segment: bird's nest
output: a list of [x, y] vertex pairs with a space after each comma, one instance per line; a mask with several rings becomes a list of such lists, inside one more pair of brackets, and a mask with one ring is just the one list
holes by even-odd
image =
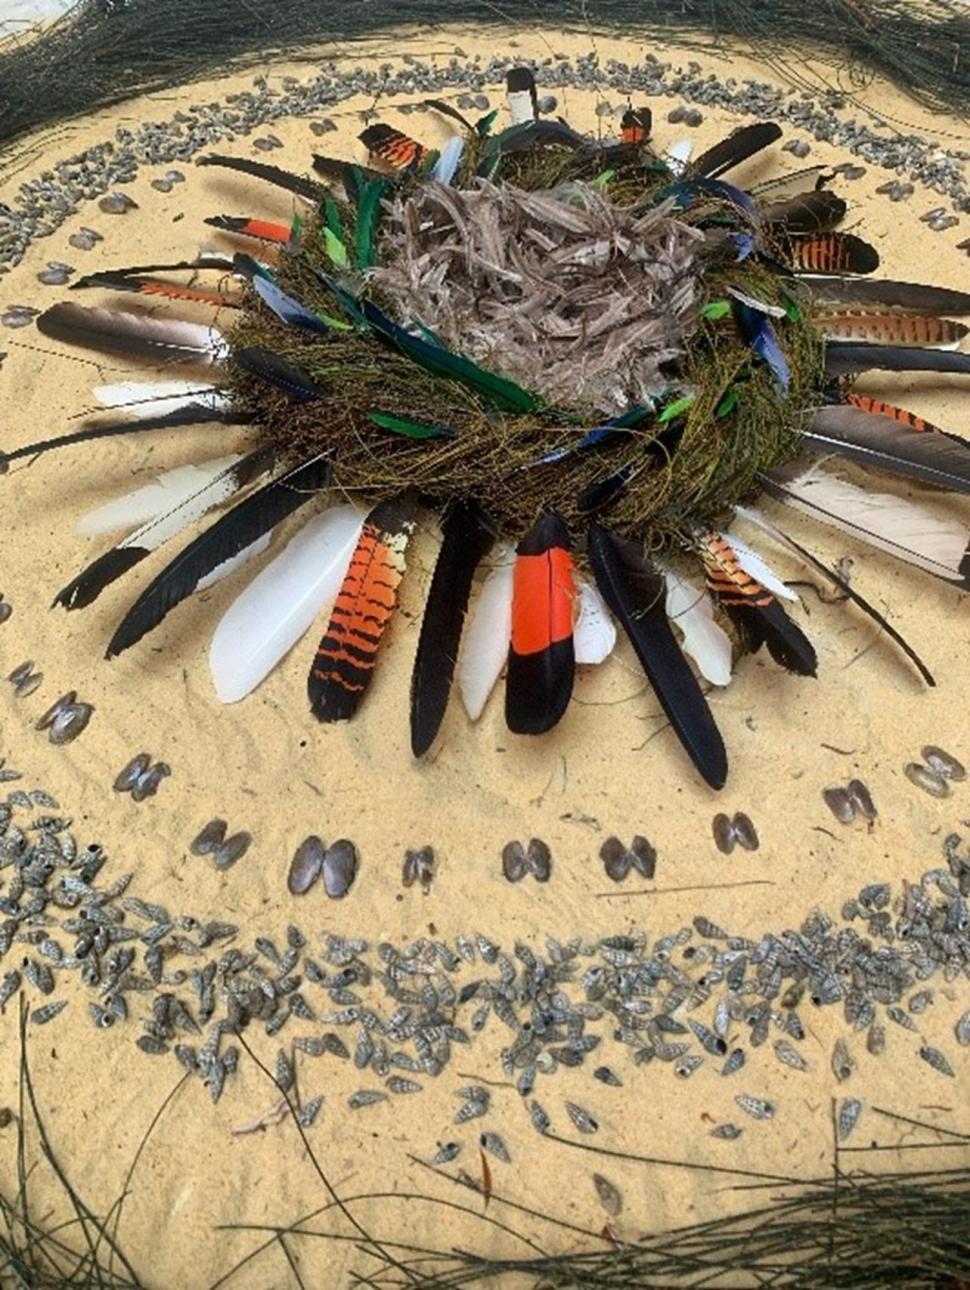
[[[698, 525], [708, 525], [754, 491], [757, 472], [796, 457], [802, 420], [819, 389], [822, 349], [800, 289], [791, 278], [733, 253], [732, 232], [745, 224], [744, 213], [717, 193], [680, 210], [665, 166], [601, 182], [597, 175], [576, 177], [573, 154], [546, 148], [508, 158], [500, 180], [460, 175], [453, 187], [418, 175], [385, 197], [371, 265], [362, 272], [333, 262], [334, 240], [354, 244], [358, 204], [329, 200], [278, 268], [278, 281], [297, 299], [320, 313], [343, 315], [321, 274], [358, 300], [369, 299], [396, 323], [513, 384], [521, 402], [430, 369], [370, 329], [334, 329], [325, 337], [287, 327], [254, 298], [231, 336], [235, 349], [259, 346], [294, 362], [324, 390], [323, 398], [301, 404], [236, 365], [234, 389], [268, 437], [295, 457], [324, 448], [332, 455], [334, 485], [371, 502], [413, 487], [435, 503], [475, 496], [512, 537], [550, 509], [576, 527], [596, 508], [597, 490], [623, 472], [627, 485], [611, 499], [610, 526], [657, 549]], [[786, 398], [769, 367], [757, 362], [735, 322], [733, 291], [785, 312], [774, 325], [791, 376]], [[453, 432], [446, 438], [412, 438], [373, 424], [373, 411]], [[630, 425], [576, 451], [591, 429], [627, 413]]]

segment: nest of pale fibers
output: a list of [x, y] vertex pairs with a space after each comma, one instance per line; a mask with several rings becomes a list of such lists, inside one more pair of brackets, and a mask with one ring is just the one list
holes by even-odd
[[[472, 496], [485, 506], [508, 537], [517, 538], [543, 510], [556, 510], [578, 534], [588, 519], [576, 506], [583, 491], [635, 459], [639, 469], [607, 513], [616, 532], [645, 539], [654, 550], [667, 546], [686, 530], [722, 519], [732, 505], [758, 491], [757, 472], [797, 456], [801, 417], [819, 385], [821, 344], [805, 312], [775, 324], [791, 370], [789, 397], [781, 401], [771, 373], [755, 360], [729, 317], [707, 322], [701, 308], [735, 284], [776, 305], [795, 289], [767, 268], [746, 263], [719, 268], [709, 259], [705, 235], [662, 203], [642, 217], [601, 197], [593, 185], [558, 187], [569, 203], [523, 187], [452, 190], [421, 181], [386, 204], [376, 268], [347, 284], [366, 293], [400, 323], [421, 324], [456, 352], [546, 398], [547, 408], [524, 415], [497, 410], [471, 389], [433, 375], [371, 331], [334, 331], [324, 337], [283, 325], [253, 296], [232, 333], [234, 345], [266, 347], [298, 364], [327, 391], [321, 400], [303, 404], [231, 365], [233, 391], [286, 458], [299, 459], [326, 448], [332, 454], [334, 487], [369, 504], [413, 487], [436, 505]], [[694, 397], [674, 453], [650, 450], [662, 427], [651, 423], [612, 435], [598, 446], [541, 466], [537, 460], [663, 389], [671, 399], [686, 391]], [[313, 270], [334, 272], [317, 227], [307, 225], [300, 251], [283, 257], [277, 274], [286, 291], [320, 313], [340, 310]], [[377, 427], [367, 416], [374, 409], [455, 431], [451, 439], [411, 439]], [[344, 208], [344, 235], [349, 241], [354, 212]], [[720, 410], [730, 389], [738, 392], [729, 411]]]
[[367, 275], [377, 293], [391, 304], [398, 322], [427, 326], [453, 350], [543, 396], [549, 404], [590, 415], [615, 416], [662, 393], [671, 384], [659, 369], [682, 356], [684, 339], [694, 329], [700, 277], [695, 255], [704, 234], [672, 216], [672, 198], [639, 214], [608, 199], [595, 185], [572, 181], [545, 192], [482, 181], [463, 191], [432, 181], [394, 199], [382, 228], [380, 264]]

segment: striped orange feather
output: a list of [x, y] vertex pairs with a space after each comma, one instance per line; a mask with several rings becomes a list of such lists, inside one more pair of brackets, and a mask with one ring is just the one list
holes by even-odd
[[842, 340], [860, 341], [915, 346], [955, 346], [970, 330], [966, 325], [945, 318], [923, 315], [861, 312], [817, 315], [817, 323], [823, 334]]
[[290, 241], [291, 228], [284, 224], [254, 218], [225, 216], [216, 216], [205, 219], [206, 224], [229, 233], [234, 233], [265, 241], [284, 244]]
[[410, 500], [394, 499], [378, 504], [368, 516], [331, 615], [330, 622], [318, 648], [307, 686], [313, 713], [323, 722], [347, 720], [355, 713], [371, 679], [382, 639], [397, 603], [397, 591], [405, 570], [406, 547], [416, 524]]
[[906, 409], [871, 397], [850, 392], [845, 399], [846, 403], [869, 413], [888, 417], [917, 432], [930, 431], [939, 432], [939, 428]]
[[371, 154], [396, 169], [405, 170], [420, 165], [430, 153], [426, 147], [397, 129], [382, 123], [378, 123], [366, 128], [359, 136]]
[[763, 607], [776, 598], [741, 567], [731, 546], [721, 535], [715, 532], [707, 532], [700, 537], [701, 554], [704, 565], [708, 589], [722, 605], [752, 605]]
[[833, 232], [822, 234], [790, 237], [788, 244], [789, 256], [793, 267], [804, 272], [827, 273], [870, 273], [879, 267], [879, 255], [872, 246], [853, 234]]
[[621, 122], [621, 138], [624, 143], [630, 145], [640, 145], [646, 142], [650, 135], [652, 123], [652, 113], [649, 107], [634, 108], [630, 107], [625, 110]]

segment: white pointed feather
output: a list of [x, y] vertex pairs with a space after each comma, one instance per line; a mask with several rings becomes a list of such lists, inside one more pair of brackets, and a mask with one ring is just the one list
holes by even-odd
[[457, 668], [459, 688], [466, 712], [472, 721], [478, 720], [507, 660], [511, 635], [512, 607], [515, 555], [514, 548], [506, 545], [499, 549], [496, 555], [497, 564], [487, 576], [465, 623]]
[[864, 490], [816, 467], [789, 478], [779, 477], [779, 482], [791, 495], [780, 500], [820, 521], [850, 534], [861, 541], [948, 581], [964, 584], [967, 580], [960, 567], [967, 557], [968, 532], [965, 525], [917, 503], [898, 496]]
[[451, 184], [458, 167], [464, 148], [464, 139], [460, 135], [454, 134], [446, 141], [441, 150], [432, 172], [432, 179], [447, 185]]
[[671, 569], [663, 568], [667, 591], [665, 608], [667, 615], [682, 637], [683, 649], [694, 661], [703, 677], [714, 685], [725, 686], [730, 682], [732, 674], [732, 648], [730, 639], [714, 619], [713, 605], [707, 592], [686, 581]]
[[338, 505], [318, 513], [293, 537], [284, 549], [260, 572], [232, 604], [215, 629], [209, 652], [210, 670], [218, 698], [224, 703], [235, 703], [249, 694], [304, 635], [324, 607], [336, 598], [360, 536], [364, 517], [351, 505]]
[[262, 553], [269, 547], [272, 536], [272, 529], [241, 551], [218, 565], [199, 581], [196, 590], [203, 591], [214, 586], [232, 574]]
[[[147, 551], [154, 551], [215, 507], [230, 499], [241, 487], [235, 474], [237, 463], [234, 462], [182, 501], [156, 518], [149, 521], [119, 543], [119, 547], [137, 547]], [[267, 456], [266, 465], [260, 473], [266, 473], [272, 462]]]
[[89, 536], [131, 526], [141, 525], [161, 515], [191, 497], [218, 475], [241, 459], [240, 453], [197, 464], [180, 467], [157, 476], [156, 480], [104, 504], [80, 518], [76, 525], [76, 532]]
[[597, 665], [603, 662], [612, 652], [616, 644], [617, 630], [609, 611], [598, 590], [589, 581], [581, 580], [579, 584], [578, 606], [579, 610], [573, 633], [575, 658], [577, 664]]
[[794, 602], [798, 598], [777, 575], [775, 575], [763, 559], [740, 539], [730, 532], [725, 531], [720, 534], [732, 549], [742, 569], [763, 586], [777, 597]]
[[177, 380], [167, 380], [156, 382], [125, 381], [93, 387], [93, 394], [102, 406], [125, 409], [133, 418], [160, 416], [194, 404], [219, 410], [229, 407], [229, 398], [215, 386]]
[[688, 138], [683, 138], [672, 141], [668, 146], [664, 155], [664, 159], [672, 173], [677, 176], [682, 175], [686, 170], [687, 165], [694, 151], [694, 141]]

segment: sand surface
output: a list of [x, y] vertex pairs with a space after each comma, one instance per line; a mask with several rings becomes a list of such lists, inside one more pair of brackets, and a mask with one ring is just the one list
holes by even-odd
[[[407, 693], [422, 600], [436, 549], [434, 531], [422, 532], [371, 694], [353, 724], [319, 728], [306, 711], [304, 677], [317, 635], [315, 628], [253, 696], [230, 708], [216, 703], [205, 657], [213, 628], [246, 579], [236, 576], [178, 608], [142, 646], [107, 664], [102, 647], [136, 592], [164, 563], [157, 555], [81, 614], [48, 609], [53, 594], [107, 543], [75, 534], [78, 516], [158, 472], [234, 449], [242, 435], [204, 429], [118, 439], [47, 457], [0, 480], [0, 588], [16, 610], [0, 631], [0, 673], [31, 657], [45, 674], [42, 689], [23, 701], [0, 688], [0, 755], [58, 798], [81, 843], [97, 838], [111, 857], [107, 877], [133, 869], [136, 894], [200, 916], [238, 921], [246, 941], [296, 922], [316, 940], [327, 930], [391, 942], [480, 930], [507, 944], [644, 929], [652, 937], [675, 930], [700, 913], [749, 936], [797, 924], [816, 903], [833, 912], [866, 881], [914, 879], [940, 862], [942, 839], [970, 817], [970, 786], [942, 803], [920, 793], [902, 774], [923, 743], [938, 743], [967, 761], [967, 597], [908, 568], [795, 519], [787, 527], [826, 559], [855, 558], [855, 582], [926, 658], [939, 683], [930, 691], [862, 616], [804, 593], [820, 664], [818, 681], [790, 677], [760, 656], [741, 661], [731, 687], [710, 697], [731, 757], [730, 785], [716, 796], [693, 775], [627, 651], [582, 675], [562, 726], [539, 743], [507, 734], [498, 692], [475, 728], [453, 702], [433, 757], [416, 765], [408, 752]], [[604, 1222], [589, 1176], [604, 1171], [626, 1197], [616, 1231], [627, 1238], [746, 1204], [730, 1176], [601, 1160], [539, 1138], [497, 1060], [503, 1035], [494, 1025], [423, 1094], [351, 1113], [346, 1095], [377, 1081], [335, 1061], [303, 1061], [299, 1090], [328, 1097], [309, 1139], [340, 1194], [428, 1191], [470, 1207], [471, 1215], [394, 1199], [355, 1210], [377, 1234], [514, 1254], [524, 1247], [480, 1217], [482, 1200], [409, 1164], [452, 1135], [467, 1144], [458, 1164], [478, 1176], [477, 1128], [451, 1129], [460, 1071], [497, 1081], [488, 1125], [506, 1137], [514, 1164], [493, 1163], [495, 1193], [597, 1233]], [[778, 1065], [768, 1045], [752, 1054], [738, 1084], [705, 1067], [684, 1083], [667, 1066], [634, 1067], [626, 1049], [605, 1042], [602, 1056], [623, 1075], [624, 1088], [600, 1086], [585, 1068], [560, 1071], [536, 1091], [562, 1133], [575, 1138], [562, 1107], [568, 1097], [596, 1111], [599, 1146], [704, 1164], [811, 1177], [829, 1168], [832, 1098], [838, 1094], [967, 1131], [968, 1050], [955, 1046], [952, 1022], [968, 1005], [966, 982], [935, 982], [936, 1000], [920, 1029], [948, 1054], [959, 1078], [947, 1080], [918, 1060], [919, 1036], [894, 1030], [881, 1060], [850, 1038], [859, 1069], [840, 1087], [829, 1070], [833, 1041], [848, 1030], [838, 1009], [805, 1011], [807, 1074]], [[155, 1129], [131, 1181], [120, 1238], [146, 1286], [203, 1288], [258, 1242], [254, 1233], [214, 1232], [220, 1224], [289, 1222], [328, 1199], [291, 1122], [243, 1137], [231, 1132], [276, 1101], [266, 1077], [246, 1059], [217, 1107], [197, 1080], [180, 1090]], [[181, 1075], [171, 1058], [149, 1058], [134, 1049], [135, 1022], [102, 1035], [91, 1026], [83, 990], [72, 983], [70, 1008], [30, 1040], [33, 1069], [58, 1157], [95, 1210], [108, 1208], [153, 1114]], [[65, 259], [82, 271], [177, 258], [223, 241], [201, 219], [220, 212], [289, 218], [288, 195], [229, 173], [184, 166], [189, 180], [166, 195], [151, 190], [148, 168], [130, 188], [141, 209], [119, 218], [88, 209], [42, 242], [0, 284], [3, 303], [47, 305], [66, 294], [34, 280], [47, 259]], [[132, 369], [52, 343], [28, 329], [0, 334], [3, 448], [62, 431], [92, 405], [90, 387]], [[917, 220], [940, 199], [920, 189], [908, 205], [892, 205], [874, 192], [890, 175], [873, 168], [845, 190], [854, 205], [848, 224], [879, 247], [885, 275], [970, 288], [969, 260], [954, 247], [966, 229], [938, 236]], [[338, 904], [288, 896], [284, 876], [295, 845], [309, 833], [356, 840], [362, 870], [350, 898]], [[168, 118], [180, 104], [208, 100], [234, 87], [228, 80], [119, 107], [46, 140], [30, 172], [130, 122]], [[898, 381], [906, 404], [941, 426], [966, 432], [968, 383], [957, 377]], [[645, 834], [660, 853], [655, 883], [609, 884], [596, 853], [608, 834]], [[349, 1244], [304, 1240], [292, 1243], [307, 1285], [342, 1287], [367, 1261]], [[251, 852], [222, 875], [187, 850], [194, 832], [215, 814], [255, 836]], [[73, 746], [54, 748], [32, 723], [67, 688], [97, 706], [90, 728]], [[509, 838], [546, 839], [555, 860], [549, 885], [505, 883], [498, 856]], [[822, 802], [821, 789], [861, 774], [880, 809], [875, 828], [837, 825]], [[174, 768], [155, 799], [139, 805], [110, 790], [117, 771], [142, 748]], [[710, 836], [715, 811], [747, 810], [761, 834], [760, 851], [721, 856]], [[741, 1091], [772, 1098], [779, 1112], [732, 1143], [710, 1139], [710, 1124], [740, 1116], [732, 1098]], [[960, 124], [932, 118], [885, 86], [864, 93], [882, 115], [952, 140]], [[400, 888], [404, 848], [432, 844], [440, 867], [430, 894]], [[16, 1105], [16, 1007], [0, 1019], [0, 1104]], [[269, 126], [287, 145], [267, 159], [302, 170], [317, 142], [297, 119]], [[231, 1281], [240, 1288], [295, 1285], [278, 1245]], [[341, 129], [324, 140], [329, 154], [360, 156], [361, 100], [331, 112]], [[494, 1200], [488, 1212], [558, 1250], [595, 1241], [502, 1211]], [[579, 128], [596, 129], [595, 95], [559, 90], [561, 112]], [[899, 1141], [899, 1130], [869, 1112], [856, 1143]], [[400, 117], [389, 103], [380, 117], [432, 140], [438, 127], [430, 116]], [[707, 109], [697, 145], [717, 140], [736, 119]], [[0, 1132], [0, 1179], [12, 1189], [15, 1128]], [[87, 223], [106, 239], [88, 254], [68, 247], [67, 235]], [[448, 59], [454, 35], [397, 44]], [[515, 32], [523, 57], [548, 54], [547, 40]], [[470, 53], [503, 41], [465, 31], [459, 42]], [[684, 133], [653, 103], [661, 141]], [[247, 1037], [269, 1061], [278, 1045], [252, 1027]], [[562, 36], [553, 47], [577, 54], [588, 40]], [[639, 52], [598, 37], [599, 55]], [[54, 1207], [52, 1182], [41, 1170], [35, 1188]], [[844, 161], [837, 151], [815, 144], [812, 160]], [[120, 298], [87, 291], [83, 304], [119, 303]], [[206, 319], [206, 309], [175, 305], [171, 312]], [[774, 567], [797, 578], [793, 564], [772, 553]], [[249, 140], [225, 148], [254, 156]], [[271, 79], [308, 68], [274, 67]]]

